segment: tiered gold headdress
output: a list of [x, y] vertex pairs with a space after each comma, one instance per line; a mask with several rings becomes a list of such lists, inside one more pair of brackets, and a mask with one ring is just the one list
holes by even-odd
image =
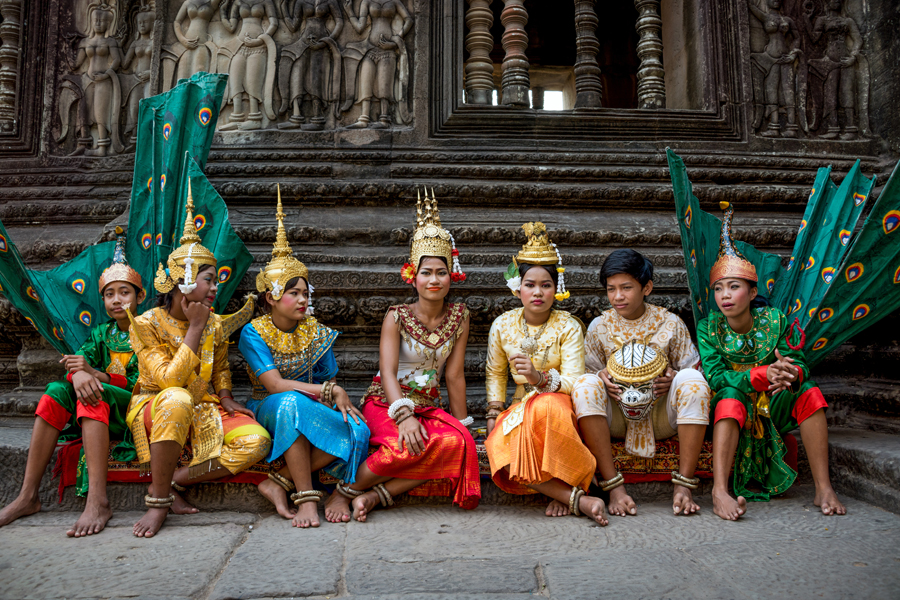
[[549, 240], [549, 235], [544, 224], [539, 221], [526, 223], [522, 225], [528, 239], [518, 254], [513, 257], [513, 261], [509, 266], [505, 275], [507, 285], [514, 293], [519, 290], [521, 279], [518, 270], [519, 263], [544, 266], [557, 265], [556, 269], [559, 275], [558, 282], [558, 288], [555, 298], [560, 301], [570, 298], [570, 293], [565, 289], [564, 272], [561, 255], [556, 244]]
[[401, 275], [406, 283], [412, 283], [415, 278], [421, 259], [427, 256], [444, 258], [451, 269], [451, 279], [455, 282], [464, 281], [466, 277], [460, 267], [455, 241], [451, 233], [442, 227], [437, 202], [432, 188], [432, 195], [429, 199], [426, 187], [424, 206], [420, 194], [417, 203], [417, 223], [410, 249], [410, 258], [401, 271]]
[[184, 294], [188, 294], [196, 288], [196, 278], [199, 268], [203, 265], [217, 266], [217, 261], [213, 253], [202, 245], [193, 218], [193, 203], [189, 178], [188, 183], [185, 224], [179, 247], [170, 254], [167, 261], [167, 270], [160, 262], [154, 281], [155, 288], [162, 293], [166, 293], [172, 290], [176, 281], [183, 278], [184, 283], [179, 285], [179, 290]]
[[117, 226], [115, 230], [117, 235], [117, 239], [114, 253], [113, 264], [103, 271], [99, 278], [99, 290], [101, 295], [106, 286], [113, 282], [121, 281], [129, 283], [137, 287], [138, 294], [143, 289], [141, 276], [134, 269], [129, 266], [125, 256], [125, 247], [126, 237], [124, 236], [122, 228]]
[[736, 249], [731, 236], [731, 227], [734, 210], [733, 205], [727, 202], [720, 202], [720, 207], [724, 212], [719, 253], [719, 257], [711, 269], [710, 282], [711, 286], [721, 279], [730, 278], [738, 278], [747, 280], [754, 283], [759, 282], [755, 266], [749, 261]]
[[[301, 277], [309, 283], [308, 268], [300, 261], [293, 256], [293, 252], [288, 242], [283, 222], [284, 217], [279, 184], [277, 195], [277, 209], [276, 213], [277, 225], [276, 241], [273, 247], [272, 258], [263, 270], [258, 273], [256, 280], [257, 290], [262, 293], [270, 291], [274, 300], [279, 300], [283, 294], [285, 285], [294, 278]], [[308, 284], [310, 292], [312, 294], [312, 286]]]

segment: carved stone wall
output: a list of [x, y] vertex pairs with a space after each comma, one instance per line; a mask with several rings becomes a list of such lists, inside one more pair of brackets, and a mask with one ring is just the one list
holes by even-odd
[[[241, 286], [249, 292], [257, 268], [265, 263], [274, 238], [274, 186], [280, 182], [291, 244], [310, 268], [318, 316], [339, 331], [338, 356], [343, 382], [359, 393], [377, 369], [378, 328], [386, 308], [411, 296], [398, 274], [407, 252], [417, 186], [434, 186], [444, 221], [455, 236], [468, 277], [451, 295], [468, 303], [474, 317], [467, 365], [472, 403], [483, 396], [484, 345], [491, 319], [517, 304], [504, 285], [502, 270], [523, 239], [519, 226], [526, 220], [544, 220], [564, 255], [572, 297], [561, 305], [587, 322], [608, 306], [596, 276], [609, 251], [626, 245], [646, 253], [658, 268], [653, 299], [691, 320], [665, 150], [668, 145], [683, 155], [702, 205], [712, 212], [721, 199], [738, 204], [737, 233], [767, 251], [789, 253], [817, 167], [831, 163], [838, 178], [860, 157], [864, 172], [883, 181], [900, 153], [900, 116], [892, 107], [900, 93], [900, 39], [891, 0], [847, 0], [845, 9], [856, 24], [869, 69], [869, 130], [846, 140], [846, 113], [839, 113], [837, 139], [823, 138], [824, 103], [815, 103], [817, 127], [798, 127], [796, 138], [785, 137], [789, 123], [785, 102], [776, 105], [778, 136], [762, 135], [772, 129], [765, 101], [757, 124], [756, 54], [766, 47], [765, 29], [746, 0], [684, 3], [681, 13], [667, 0], [660, 2], [661, 46], [667, 103], [652, 110], [587, 107], [557, 112], [489, 103], [485, 80], [478, 84], [479, 103], [466, 98], [466, 10], [477, 10], [477, 73], [499, 66], [506, 54], [500, 18], [491, 27], [483, 13], [501, 6], [514, 12], [515, 43], [506, 47], [527, 58], [530, 45], [555, 41], [530, 37], [525, 2], [434, 0], [327, 0], [157, 0], [152, 6], [138, 1], [36, 0], [22, 4], [21, 53], [15, 87], [20, 126], [14, 146], [0, 133], [0, 217], [30, 265], [51, 268], [126, 223], [133, 163], [129, 126], [135, 99], [169, 88], [178, 76], [209, 67], [234, 74], [206, 171], [228, 204], [235, 226], [257, 260]], [[847, 373], [863, 356], [876, 377], [893, 378], [898, 361], [895, 318], [843, 349], [840, 360], [828, 362], [828, 375]], [[34, 334], [14, 309], [0, 301], [0, 386], [11, 387], [34, 372], [15, 369], [18, 354], [35, 350]], [[603, 20], [603, 3], [577, 1], [579, 64], [589, 65], [591, 9]], [[796, 0], [776, 9], [798, 22], [803, 41], [803, 3]], [[690, 74], [690, 87], [669, 88], [672, 74]], [[800, 45], [807, 62], [822, 56], [816, 48]], [[824, 9], [820, 0], [813, 0], [812, 29]], [[5, 88], [3, 53], [0, 44], [0, 99]]]

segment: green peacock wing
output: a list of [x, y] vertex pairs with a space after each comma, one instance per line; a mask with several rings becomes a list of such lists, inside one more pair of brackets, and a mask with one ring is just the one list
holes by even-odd
[[39, 290], [44, 301], [55, 322], [62, 328], [66, 342], [74, 349], [78, 349], [90, 335], [93, 328], [109, 319], [98, 286], [100, 275], [111, 264], [116, 242], [111, 241], [88, 247], [75, 258], [49, 271], [30, 271], [31, 276]]
[[858, 159], [838, 188], [830, 180], [831, 167], [819, 169], [804, 215], [785, 275], [778, 282], [773, 304], [784, 309], [785, 315], [798, 319], [801, 327], [805, 328], [817, 312], [817, 308], [832, 282], [837, 268], [843, 261], [853, 231], [861, 214], [865, 202], [876, 180], [867, 178], [860, 172], [860, 163]]
[[[717, 310], [714, 298], [709, 287], [709, 274], [718, 257], [722, 224], [720, 219], [700, 209], [699, 201], [692, 192], [692, 186], [681, 158], [667, 148], [667, 154], [676, 205], [676, 216], [679, 226], [694, 315], [696, 322], [708, 316], [711, 310]], [[777, 255], [763, 252], [744, 242], [735, 241], [736, 248], [756, 267], [759, 280], [759, 292], [768, 297], [782, 273], [781, 260]]]
[[805, 352], [811, 365], [816, 364], [841, 344], [900, 307], [900, 163], [898, 163], [859, 232], [852, 240], [841, 263], [836, 267], [832, 282], [819, 303], [815, 317], [807, 327]]
[[184, 156], [187, 151], [199, 164], [205, 164], [213, 138], [227, 76], [197, 73], [168, 92], [143, 100], [140, 106], [137, 130], [137, 142], [129, 219], [127, 254], [131, 265], [143, 278], [150, 293], [141, 308], [149, 308], [153, 301], [152, 283], [159, 262], [164, 262], [175, 245], [183, 227], [184, 196], [179, 195], [186, 174]]

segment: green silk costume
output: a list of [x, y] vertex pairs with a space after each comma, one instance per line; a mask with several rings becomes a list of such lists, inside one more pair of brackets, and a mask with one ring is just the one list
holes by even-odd
[[[734, 245], [757, 269], [759, 293], [783, 313], [781, 340], [790, 335], [792, 344], [801, 346], [804, 369], [812, 368], [840, 345], [900, 307], [900, 162], [896, 167], [859, 231], [853, 234], [876, 179], [862, 176], [858, 160], [838, 187], [831, 182], [831, 168], [819, 168], [787, 267], [782, 267], [780, 256], [762, 252], [750, 245], [735, 240]], [[722, 224], [718, 218], [701, 210], [682, 160], [667, 148], [668, 159], [694, 315], [698, 325], [698, 339], [707, 377], [711, 377], [706, 356], [721, 355], [722, 364], [747, 364], [733, 360], [735, 347], [727, 347], [723, 336], [709, 334], [722, 316], [716, 309], [709, 283], [710, 270], [717, 259]], [[779, 456], [780, 434], [797, 426], [777, 416], [773, 407], [771, 419], [762, 418], [771, 445], [748, 439], [749, 429], [742, 430], [739, 451], [750, 455], [739, 455], [738, 462], [750, 461], [742, 472], [740, 463], [735, 468], [735, 492], [755, 474], [770, 482], [772, 494], [787, 481], [773, 474], [773, 457]], [[717, 400], [722, 398], [720, 386], [727, 386], [727, 380], [720, 376], [718, 381], [709, 380]], [[806, 379], [793, 400], [811, 387]], [[757, 356], [763, 365], [774, 361], [773, 356]], [[750, 463], [763, 466], [763, 472], [754, 471]], [[748, 422], [757, 415], [748, 409]]]
[[[125, 418], [133, 389], [138, 377], [138, 360], [131, 347], [128, 331], [120, 331], [115, 321], [111, 320], [94, 328], [85, 342], [76, 354], [84, 356], [93, 369], [122, 377], [125, 388], [110, 384], [102, 384], [102, 400], [109, 405], [109, 430], [110, 440], [119, 440], [111, 451], [112, 458], [119, 461], [134, 460], [137, 456]], [[81, 428], [76, 418], [77, 400], [73, 384], [66, 380], [50, 382], [43, 393], [70, 414], [71, 418], [59, 437], [61, 443], [81, 439]], [[87, 495], [88, 479], [82, 448], [77, 475], [76, 491], [79, 496]]]
[[[781, 436], [797, 428], [798, 424], [792, 415], [796, 399], [816, 385], [809, 380], [809, 368], [805, 363], [803, 352], [788, 345], [788, 337], [795, 348], [799, 344], [800, 334], [796, 329], [790, 332], [788, 318], [779, 310], [773, 307], [752, 308], [753, 326], [748, 333], [740, 334], [733, 331], [722, 313], [716, 311], [697, 325], [698, 346], [705, 375], [715, 394], [711, 402], [712, 414], [720, 399], [731, 398], [740, 401], [747, 412], [747, 421], [739, 439], [734, 472], [734, 492], [750, 500], [768, 500], [770, 495], [776, 495], [788, 490], [798, 474], [784, 462], [786, 448]], [[785, 357], [793, 359], [802, 374], [802, 383], [790, 390], [785, 390], [772, 397], [758, 392], [751, 382], [751, 368], [761, 366], [766, 366], [774, 362], [776, 349]], [[755, 480], [763, 490], [759, 493], [750, 491], [747, 484]], [[764, 416], [767, 402], [768, 417]]]

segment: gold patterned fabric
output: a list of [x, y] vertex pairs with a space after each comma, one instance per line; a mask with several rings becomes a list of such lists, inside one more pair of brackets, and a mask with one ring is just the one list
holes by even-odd
[[[613, 309], [606, 310], [589, 325], [585, 343], [587, 374], [577, 380], [572, 393], [573, 404], [578, 418], [596, 415], [607, 417], [613, 438], [625, 438], [625, 450], [628, 454], [649, 458], [655, 456], [657, 439], [664, 439], [675, 435], [678, 424], [707, 424], [712, 393], [699, 370], [700, 356], [683, 321], [676, 315], [661, 307], [645, 303], [645, 312], [640, 318], [632, 320], [623, 318]], [[658, 400], [647, 419], [637, 422], [626, 420], [618, 406], [610, 407], [611, 403], [602, 380], [595, 374], [606, 368], [608, 359], [617, 351], [616, 337], [626, 342], [645, 339], [666, 357], [670, 366], [678, 372], [666, 397]]]
[[[270, 315], [264, 315], [253, 320], [251, 324], [272, 354], [272, 366], [276, 367], [283, 379], [314, 383], [314, 376], [319, 362], [330, 350], [339, 333], [317, 321], [314, 317], [307, 317], [299, 322], [293, 331], [285, 332], [275, 326]], [[252, 399], [263, 400], [272, 394], [260, 383], [257, 374], [248, 362], [247, 368], [252, 388]]]
[[[446, 361], [462, 331], [461, 325], [469, 318], [469, 312], [464, 303], [451, 303], [443, 320], [433, 331], [429, 331], [414, 314], [408, 305], [393, 306], [389, 310], [399, 326], [401, 341], [398, 361], [397, 378], [400, 384], [411, 388], [414, 394], [409, 397], [418, 404], [433, 407], [440, 397], [439, 384]], [[379, 395], [381, 374], [380, 370], [373, 385], [378, 384], [378, 390], [372, 390], [375, 396]], [[366, 398], [373, 397], [368, 392]]]
[[[538, 345], [533, 357], [534, 367], [540, 371], [555, 369], [560, 373], [560, 387], [556, 392], [567, 395], [571, 394], [575, 380], [585, 372], [585, 358], [584, 339], [580, 322], [568, 312], [553, 309], [543, 333], [538, 340]], [[509, 368], [508, 356], [521, 352], [521, 343], [525, 335], [523, 328], [523, 307], [505, 312], [495, 320], [490, 329], [486, 367], [487, 389], [487, 401], [506, 403], [506, 398]], [[513, 379], [517, 386], [512, 402], [520, 401], [525, 395], [525, 377], [514, 373]], [[529, 335], [535, 336], [540, 328], [526, 325]]]
[[231, 388], [231, 376], [228, 360], [228, 341], [223, 332], [220, 315], [211, 314], [200, 340], [200, 356], [182, 343], [189, 327], [189, 322], [173, 319], [163, 307], [157, 307], [134, 319], [131, 330], [131, 344], [138, 356], [140, 374], [128, 412], [127, 421], [135, 437], [141, 464], [149, 463], [149, 447], [142, 453], [143, 427], [134, 427], [136, 417], [146, 404], [161, 392], [170, 388], [182, 388], [190, 394], [193, 407], [191, 442], [193, 453], [192, 469], [219, 458], [224, 436], [218, 413], [218, 390]]

